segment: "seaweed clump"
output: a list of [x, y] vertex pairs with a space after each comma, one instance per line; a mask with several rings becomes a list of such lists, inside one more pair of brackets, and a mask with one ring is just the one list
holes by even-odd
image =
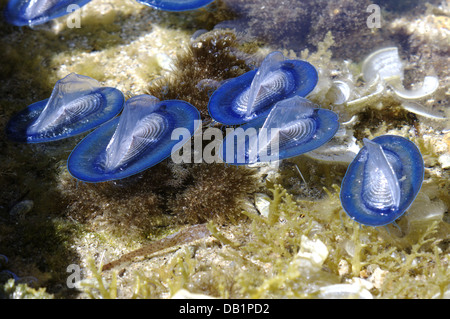
[[254, 171], [244, 168], [232, 166], [226, 166], [222, 164], [201, 164], [193, 167], [192, 172], [193, 183], [182, 192], [178, 193], [171, 205], [173, 211], [179, 214], [180, 218], [186, 220], [189, 224], [201, 223], [212, 220], [218, 223], [223, 223], [234, 221], [239, 218], [241, 212], [245, 207], [246, 197], [258, 190], [258, 185], [257, 178]]
[[[333, 186], [321, 200], [296, 200], [281, 186], [275, 184], [271, 191], [270, 209], [267, 217], [245, 211], [250, 220], [245, 226], [219, 227], [213, 223], [208, 226], [214, 238], [213, 242], [207, 240], [197, 245], [183, 248], [174, 253], [164, 265], [150, 265], [150, 271], [135, 274], [134, 281], [133, 298], [156, 298], [174, 294], [183, 289], [195, 294], [225, 298], [355, 298], [421, 298], [442, 297], [448, 292], [449, 278], [449, 251], [445, 239], [449, 225], [440, 219], [424, 220], [400, 234], [393, 225], [386, 229], [361, 226], [348, 218], [342, 210], [339, 199], [339, 186]], [[88, 288], [88, 293], [99, 288], [95, 285]], [[118, 278], [117, 286], [121, 287], [123, 279]]]
[[179, 54], [174, 62], [174, 70], [169, 77], [156, 80], [148, 88], [149, 94], [157, 97], [161, 100], [174, 99], [180, 99], [190, 103], [199, 109], [203, 119], [209, 119], [207, 107], [210, 96], [220, 83], [221, 81], [238, 76], [250, 70], [249, 66], [246, 62], [246, 54], [243, 52], [251, 52], [252, 48], [241, 45], [238, 40], [234, 32], [230, 31], [215, 30], [210, 32], [203, 34], [192, 40], [184, 53]]

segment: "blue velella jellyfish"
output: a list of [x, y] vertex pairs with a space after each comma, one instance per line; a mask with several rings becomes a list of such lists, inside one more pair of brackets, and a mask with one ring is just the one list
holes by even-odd
[[377, 137], [372, 140], [364, 139], [364, 146], [349, 166], [342, 183], [340, 197], [343, 208], [350, 217], [360, 223], [371, 226], [383, 226], [391, 223], [404, 214], [416, 197], [421, 187], [424, 177], [424, 163], [420, 152], [415, 144], [405, 138], [397, 136], [386, 135]]
[[183, 11], [194, 10], [207, 5], [213, 2], [215, 0], [137, 0], [137, 2], [147, 5], [156, 9], [167, 11]]
[[191, 137], [199, 126], [200, 115], [197, 109], [189, 103], [179, 100], [172, 100], [160, 101], [155, 97], [148, 95], [141, 95], [130, 98], [125, 104], [124, 110], [120, 116], [98, 128], [83, 139], [72, 152], [68, 160], [68, 169], [72, 176], [86, 182], [101, 182], [120, 179], [136, 174], [160, 162], [182, 147], [182, 143], [177, 139], [172, 139], [172, 132], [178, 128], [188, 129]]
[[9, 139], [19, 142], [34, 143], [48, 142], [62, 139], [82, 133], [92, 129], [115, 117], [122, 109], [124, 102], [124, 97], [121, 91], [110, 87], [101, 87], [99, 82], [89, 77], [72, 73], [56, 82], [50, 98], [32, 104], [11, 118], [6, 127], [6, 133]]
[[243, 165], [261, 162], [269, 162], [297, 156], [318, 148], [329, 141], [336, 133], [339, 127], [338, 116], [332, 110], [317, 108], [309, 99], [297, 96], [277, 102], [267, 117], [258, 119], [235, 129], [225, 137], [221, 149], [221, 158], [227, 163], [235, 165]]
[[31, 26], [45, 23], [53, 19], [63, 16], [72, 12], [71, 5], [76, 5], [79, 7], [83, 6], [91, 0], [14, 0], [10, 0], [5, 8], [4, 15], [7, 22], [17, 26], [23, 26], [27, 25]]
[[276, 51], [267, 55], [259, 68], [248, 72], [225, 83], [214, 92], [209, 102], [208, 108], [211, 116], [217, 122], [228, 125], [238, 125], [246, 123], [261, 117], [266, 117], [275, 103], [282, 100], [296, 95], [304, 97], [310, 93], [316, 85], [318, 80], [317, 70], [309, 62], [298, 60], [286, 60], [281, 52]]

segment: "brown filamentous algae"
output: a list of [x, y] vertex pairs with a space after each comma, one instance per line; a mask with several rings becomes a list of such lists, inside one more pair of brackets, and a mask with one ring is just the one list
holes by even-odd
[[118, 266], [123, 263], [131, 261], [134, 258], [140, 256], [146, 256], [154, 253], [158, 251], [179, 245], [191, 242], [205, 237], [211, 235], [211, 234], [206, 225], [207, 224], [198, 224], [186, 228], [174, 234], [168, 236], [143, 247], [123, 255], [118, 259], [106, 264], [102, 266], [102, 271], [106, 271]]

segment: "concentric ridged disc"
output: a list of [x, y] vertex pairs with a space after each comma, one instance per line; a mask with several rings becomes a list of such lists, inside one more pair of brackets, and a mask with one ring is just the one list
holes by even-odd
[[[255, 101], [255, 108], [254, 112], [259, 112], [268, 106], [273, 105], [273, 101], [278, 101], [282, 97], [287, 95], [294, 90], [294, 78], [290, 73], [286, 73], [281, 71], [275, 71], [270, 78], [265, 79], [262, 84], [261, 88], [256, 96]], [[244, 116], [247, 110], [247, 105], [249, 97], [249, 89], [241, 93], [236, 99], [234, 104], [232, 106], [235, 112]]]
[[167, 11], [185, 11], [197, 9], [201, 7], [205, 6], [214, 1], [215, 0], [137, 0], [138, 2], [152, 7], [156, 9]]
[[238, 128], [232, 133], [226, 136], [223, 142], [220, 156], [227, 163], [235, 165], [243, 165], [260, 162], [273, 161], [297, 156], [317, 148], [329, 141], [335, 134], [339, 127], [337, 115], [330, 110], [313, 108], [312, 103], [306, 99], [297, 96], [277, 103], [267, 118], [261, 118]]
[[[424, 176], [424, 165], [422, 157], [417, 147], [407, 139], [397, 136], [384, 135], [367, 142], [360, 151], [348, 168], [341, 187], [340, 197], [343, 208], [350, 217], [360, 223], [372, 226], [380, 226], [388, 224], [401, 216], [409, 207], [414, 200], [421, 187]], [[371, 151], [369, 142], [378, 145], [382, 152], [380, 157]]]
[[[100, 182], [121, 179], [138, 173], [160, 162], [182, 147], [178, 136], [172, 140], [172, 133], [175, 129], [184, 128], [192, 136], [199, 125], [200, 115], [197, 109], [187, 102], [176, 100], [170, 100], [159, 102], [154, 105], [148, 105], [149, 111], [144, 115], [140, 116], [140, 111], [128, 112], [130, 100], [149, 96], [141, 95], [130, 99], [126, 102], [124, 111], [121, 116], [103, 125], [83, 139], [72, 152], [68, 160], [68, 170], [77, 179], [88, 182]], [[143, 104], [141, 110], [147, 109]]]
[[[280, 101], [295, 96], [305, 96], [313, 90], [318, 80], [318, 75], [316, 69], [309, 62], [298, 60], [285, 60], [273, 59], [273, 61], [269, 61], [269, 66], [263, 65], [259, 69], [248, 72], [240, 76], [226, 82], [213, 93], [209, 102], [208, 109], [211, 116], [217, 122], [228, 125], [238, 125], [246, 123], [268, 115], [275, 104]], [[282, 55], [280, 52], [271, 52], [263, 63], [272, 56]]]

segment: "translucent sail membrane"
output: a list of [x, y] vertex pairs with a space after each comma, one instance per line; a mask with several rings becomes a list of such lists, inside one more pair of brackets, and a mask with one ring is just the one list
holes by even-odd
[[158, 141], [162, 134], [167, 129], [167, 122], [163, 116], [154, 112], [159, 108], [159, 100], [155, 97], [147, 95], [139, 95], [128, 100], [115, 131], [105, 150], [104, 167], [107, 172], [113, 171], [123, 166], [132, 161], [136, 158], [152, 144]]
[[398, 209], [400, 202], [400, 198], [401, 192], [399, 182], [393, 168], [389, 162], [385, 153], [380, 145], [367, 139], [364, 139], [364, 144], [367, 148], [368, 155], [366, 164], [364, 168], [364, 175], [362, 193], [362, 197], [364, 202], [368, 207], [380, 210], [393, 209]]
[[306, 143], [314, 134], [316, 130], [316, 123], [313, 117], [314, 111], [314, 103], [302, 97], [297, 96], [278, 102], [272, 109], [260, 130], [260, 138], [257, 139], [258, 145], [254, 141], [249, 149], [249, 157], [251, 162], [255, 162], [258, 156], [262, 154], [267, 154], [270, 148], [272, 156], [276, 156], [280, 147], [284, 148], [290, 144], [296, 144], [298, 145]]
[[314, 66], [305, 61], [297, 60], [288, 60], [279, 52], [271, 52], [264, 60], [259, 68], [248, 72], [240, 76], [226, 82], [217, 89], [212, 95], [208, 105], [208, 110], [212, 118], [219, 123], [230, 125], [239, 125], [253, 121], [257, 121], [268, 116], [271, 110], [277, 102], [296, 96], [305, 97], [313, 90], [318, 80], [318, 74]]
[[74, 5], [81, 7], [91, 1], [89, 0], [10, 0], [5, 8], [4, 15], [7, 22], [17, 26], [23, 26], [27, 25], [32, 26], [42, 24], [59, 17], [68, 14], [73, 11], [69, 6]]
[[28, 1], [27, 0], [28, 4], [24, 4], [25, 8], [23, 17], [28, 20], [32, 20], [37, 17], [41, 16], [47, 12], [59, 2], [59, 0], [49, 0], [45, 1], [39, 0], [30, 0], [32, 1]]
[[235, 129], [226, 136], [223, 142], [220, 155], [227, 163], [235, 165], [243, 165], [261, 162], [271, 162], [300, 155], [315, 149], [327, 143], [336, 133], [339, 127], [338, 115], [330, 110], [317, 108], [310, 100], [297, 96], [277, 102], [267, 117], [253, 121]]
[[6, 134], [9, 139], [17, 142], [36, 143], [48, 142], [68, 138], [88, 131], [112, 119], [122, 110], [124, 99], [123, 93], [113, 87], [101, 87], [99, 82], [89, 77], [73, 73], [56, 82], [50, 98], [33, 103], [13, 116], [6, 126]]
[[121, 179], [137, 174], [157, 164], [179, 150], [186, 143], [190, 141], [194, 133], [200, 126], [200, 112], [192, 105], [182, 100], [170, 100], [160, 101], [151, 95], [140, 95], [128, 99], [121, 115], [101, 126], [85, 137], [72, 152], [68, 160], [68, 171], [76, 178], [83, 181], [95, 183]]
[[89, 77], [71, 73], [56, 83], [51, 95], [45, 107], [40, 115], [28, 129], [26, 134], [35, 134], [47, 131], [52, 128], [70, 124], [97, 111], [101, 108], [102, 102], [101, 94], [95, 92], [100, 88], [99, 82]]
[[272, 76], [274, 72], [280, 69], [282, 63], [285, 59], [281, 52], [276, 51], [271, 53], [266, 56], [252, 81], [249, 91], [248, 95], [249, 95], [247, 102], [246, 117], [249, 117], [254, 110], [255, 106], [255, 102], [259, 94], [264, 93], [260, 91], [268, 91], [273, 90], [274, 82]]

